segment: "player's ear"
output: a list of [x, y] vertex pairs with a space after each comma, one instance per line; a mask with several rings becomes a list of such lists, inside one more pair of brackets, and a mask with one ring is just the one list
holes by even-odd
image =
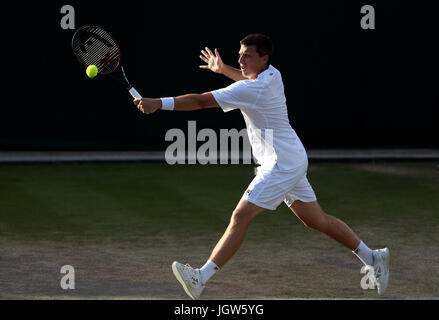
[[267, 54], [263, 56], [262, 57], [264, 61], [268, 68], [269, 62], [268, 64], [269, 59], [269, 55]]

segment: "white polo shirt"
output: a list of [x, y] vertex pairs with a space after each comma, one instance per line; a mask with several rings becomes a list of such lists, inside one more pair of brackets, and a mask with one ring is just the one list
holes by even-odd
[[247, 128], [248, 137], [252, 147], [253, 155], [257, 163], [261, 165], [262, 171], [276, 169], [282, 171], [291, 171], [307, 161], [307, 156], [303, 145], [296, 133], [291, 126], [289, 122], [283, 83], [281, 73], [270, 64], [269, 68], [258, 75], [257, 79], [251, 80], [244, 80], [238, 81], [227, 87], [222, 89], [212, 91], [213, 96], [225, 113], [235, 109], [240, 109], [243, 115]]

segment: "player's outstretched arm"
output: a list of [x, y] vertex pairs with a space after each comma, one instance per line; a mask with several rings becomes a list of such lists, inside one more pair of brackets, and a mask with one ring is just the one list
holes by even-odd
[[205, 47], [205, 50], [201, 50], [202, 55], [200, 55], [200, 59], [204, 61], [207, 65], [200, 65], [200, 68], [204, 69], [208, 69], [216, 73], [222, 74], [235, 81], [247, 79], [242, 75], [241, 70], [232, 67], [228, 65], [224, 64], [219, 53], [216, 48], [214, 53], [207, 47]]
[[[207, 92], [202, 94], [189, 94], [178, 96], [173, 98], [174, 105], [173, 110], [182, 111], [188, 111], [211, 108], [219, 107], [216, 101], [211, 92]], [[146, 114], [152, 113], [162, 108], [162, 100], [159, 98], [137, 98], [133, 101], [137, 108], [141, 111]]]

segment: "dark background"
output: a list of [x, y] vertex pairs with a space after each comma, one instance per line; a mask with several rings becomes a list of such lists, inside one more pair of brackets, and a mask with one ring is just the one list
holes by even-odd
[[[198, 67], [202, 62], [198, 56], [203, 47], [218, 48], [225, 63], [237, 66], [239, 40], [249, 33], [264, 33], [270, 35], [275, 45], [274, 66], [282, 72], [291, 124], [307, 148], [338, 148], [439, 147], [438, 74], [438, 12], [431, 1], [324, 1], [206, 2], [101, 1], [21, 2], [3, 8], [3, 32], [4, 77], [9, 84], [4, 94], [0, 115], [0, 150], [31, 149], [73, 150], [78, 149], [163, 149], [170, 143], [163, 140], [167, 129], [179, 127], [187, 132], [187, 120], [197, 120], [197, 129], [244, 128], [244, 122], [239, 111], [224, 113], [219, 109], [188, 112], [173, 112], [159, 111], [146, 117], [136, 109], [128, 92], [114, 80], [101, 76], [91, 80], [86, 77], [84, 67], [77, 63], [70, 47], [74, 30], [63, 30], [60, 25], [62, 5], [70, 4], [75, 8], [76, 29], [85, 24], [98, 24], [109, 30], [118, 41], [121, 48], [123, 65], [130, 81], [142, 95], [149, 97], [174, 96], [187, 93], [201, 93], [229, 85], [231, 80]], [[360, 28], [361, 7], [367, 4], [375, 6], [376, 30], [364, 30]]]

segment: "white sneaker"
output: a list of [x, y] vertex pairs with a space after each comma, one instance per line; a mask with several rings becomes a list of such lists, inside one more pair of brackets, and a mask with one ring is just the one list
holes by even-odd
[[175, 261], [172, 265], [172, 270], [175, 276], [180, 283], [183, 287], [186, 293], [194, 300], [199, 298], [205, 287], [205, 286], [201, 281], [201, 274], [199, 270], [192, 268], [189, 264], [184, 265], [180, 263]]
[[387, 288], [389, 276], [389, 251], [388, 247], [383, 249], [373, 250], [373, 260], [374, 278], [378, 291], [378, 295], [383, 295]]

